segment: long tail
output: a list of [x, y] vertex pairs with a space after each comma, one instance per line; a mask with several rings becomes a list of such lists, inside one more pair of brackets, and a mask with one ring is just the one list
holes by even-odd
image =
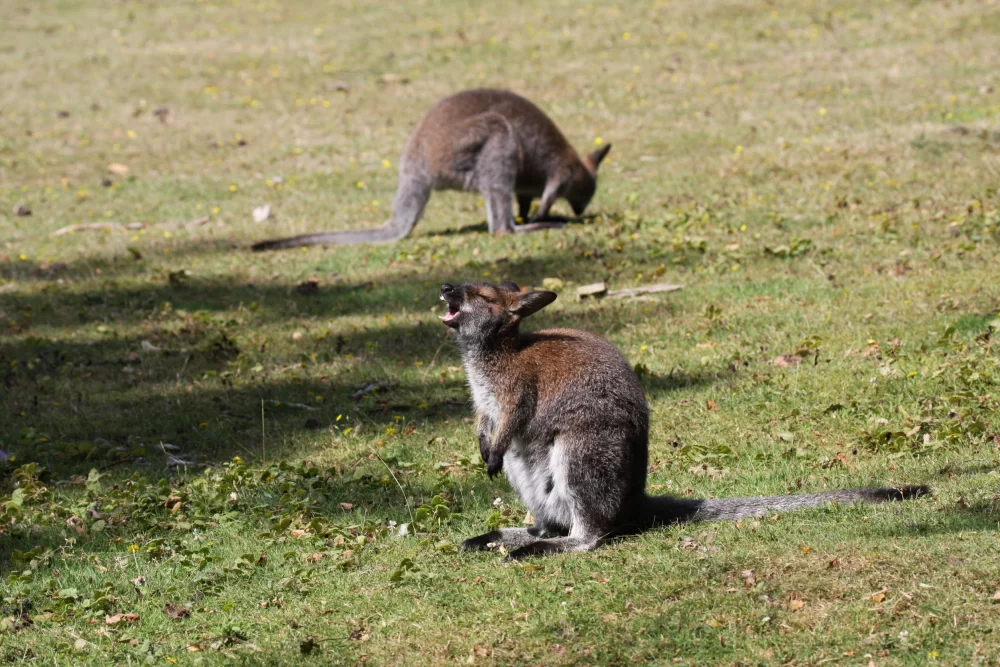
[[390, 222], [382, 226], [369, 229], [314, 233], [285, 238], [268, 240], [256, 243], [252, 247], [253, 251], [284, 249], [302, 246], [321, 245], [342, 245], [362, 243], [381, 243], [394, 242], [403, 238], [409, 233], [409, 229], [403, 228]]
[[876, 503], [905, 500], [922, 496], [930, 493], [929, 487], [920, 485], [895, 488], [868, 488], [782, 496], [711, 499], [685, 499], [666, 496], [646, 497], [646, 507], [649, 523], [662, 524], [692, 521], [720, 521], [763, 516], [770, 512], [781, 512], [821, 506], [829, 502], [848, 503], [858, 501]]

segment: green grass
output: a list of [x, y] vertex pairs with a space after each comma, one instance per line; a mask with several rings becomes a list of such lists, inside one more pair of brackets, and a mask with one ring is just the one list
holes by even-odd
[[[1000, 7], [990, 2], [556, 2], [538, 10], [519, 3], [321, 3], [237, 0], [160, 3], [11, 0], [6, 4], [0, 91], [0, 448], [13, 458], [0, 466], [0, 657], [29, 664], [629, 663], [712, 664], [998, 664], [1000, 570], [1000, 359], [994, 335], [1000, 325], [1000, 138]], [[653, 415], [650, 483], [657, 492], [713, 496], [776, 494], [874, 484], [929, 483], [933, 497], [896, 505], [833, 507], [745, 522], [674, 527], [606, 545], [596, 552], [507, 565], [495, 554], [459, 555], [454, 545], [490, 526], [522, 523], [525, 511], [504, 481], [489, 482], [478, 458], [460, 357], [438, 320], [440, 282], [506, 278], [529, 284], [562, 279], [562, 297], [530, 325], [583, 327], [610, 338], [641, 371]], [[388, 216], [399, 153], [410, 129], [436, 98], [474, 84], [512, 87], [542, 105], [579, 149], [613, 141], [587, 225], [517, 238], [489, 239], [477, 196], [437, 193], [412, 237], [394, 246], [318, 249], [256, 255], [245, 249], [255, 240], [298, 232], [374, 225]], [[636, 301], [574, 301], [574, 287], [598, 279], [618, 288], [667, 281], [685, 284], [681, 292]], [[53, 236], [63, 226], [96, 222], [145, 225]], [[267, 202], [273, 219], [256, 225], [250, 212]], [[775, 367], [774, 357], [797, 352], [801, 365]], [[313, 277], [319, 286], [312, 295], [295, 288]]]

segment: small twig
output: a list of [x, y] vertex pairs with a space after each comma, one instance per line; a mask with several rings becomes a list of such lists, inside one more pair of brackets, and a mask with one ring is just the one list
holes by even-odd
[[303, 403], [287, 402], [280, 401], [272, 399], [267, 401], [277, 406], [286, 406], [293, 407], [305, 410], [314, 411], [316, 410], [316, 408]]
[[683, 289], [683, 285], [675, 284], [663, 283], [646, 286], [609, 291], [606, 296], [609, 298], [621, 298], [646, 294], [670, 292], [677, 291]]
[[409, 500], [403, 488], [392, 469], [388, 465], [382, 458], [375, 449], [370, 447], [372, 452], [381, 463], [386, 467], [403, 496], [411, 521], [411, 526], [415, 526], [415, 521]]
[[145, 227], [144, 223], [139, 222], [122, 224], [118, 223], [101, 222], [95, 223], [86, 223], [74, 224], [63, 227], [48, 235], [51, 237], [55, 237], [80, 231], [90, 231], [119, 229], [134, 230], [141, 229]]

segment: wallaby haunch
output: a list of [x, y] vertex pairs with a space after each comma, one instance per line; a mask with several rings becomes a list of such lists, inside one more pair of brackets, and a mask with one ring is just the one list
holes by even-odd
[[[551, 119], [527, 99], [505, 90], [476, 89], [463, 91], [443, 99], [430, 109], [410, 136], [400, 159], [398, 184], [391, 221], [379, 227], [361, 230], [315, 233], [254, 244], [253, 251], [322, 244], [343, 244], [396, 241], [407, 236], [420, 218], [433, 190], [461, 190], [481, 193], [486, 203], [489, 232], [498, 234], [533, 231], [561, 226], [560, 222], [544, 222], [557, 199], [566, 198], [576, 216], [582, 215], [595, 192], [598, 167], [610, 149], [609, 143], [581, 159]], [[524, 224], [516, 225], [511, 206], [515, 198]], [[532, 200], [541, 197], [535, 217], [528, 221]]]
[[918, 497], [929, 492], [928, 487], [870, 488], [784, 496], [717, 499], [692, 499], [647, 496], [645, 490], [648, 456], [648, 408], [640, 381], [621, 353], [604, 338], [582, 331], [561, 328], [520, 334], [519, 321], [555, 301], [556, 294], [546, 291], [524, 291], [508, 280], [498, 285], [478, 284], [443, 285], [440, 296], [448, 305], [442, 321], [456, 333], [475, 406], [480, 450], [491, 478], [502, 470], [536, 519], [531, 528], [502, 528], [465, 541], [462, 549], [483, 549], [502, 544], [512, 558], [566, 551], [589, 551], [607, 537], [639, 532], [656, 525], [683, 521], [728, 520], [821, 505], [827, 502], [880, 502]]

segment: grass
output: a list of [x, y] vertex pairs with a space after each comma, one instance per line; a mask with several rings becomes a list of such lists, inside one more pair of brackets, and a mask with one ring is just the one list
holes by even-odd
[[[0, 653], [7, 662], [89, 664], [571, 663], [782, 664], [996, 664], [1000, 442], [998, 351], [1000, 203], [999, 6], [990, 2], [557, 2], [538, 9], [512, 2], [415, 4], [212, 1], [161, 3], [11, 0], [0, 57], [0, 450], [6, 451], [0, 506]], [[657, 492], [715, 496], [774, 494], [872, 484], [928, 483], [934, 497], [896, 505], [836, 507], [736, 523], [672, 527], [575, 555], [509, 565], [493, 554], [459, 555], [453, 545], [489, 526], [521, 523], [525, 512], [504, 482], [488, 482], [478, 458], [459, 355], [436, 319], [440, 282], [503, 277], [533, 285], [559, 278], [563, 295], [531, 325], [584, 327], [612, 339], [642, 373], [653, 415], [650, 483]], [[255, 240], [289, 233], [372, 225], [386, 218], [402, 143], [424, 109], [446, 93], [474, 85], [510, 86], [542, 105], [579, 149], [613, 141], [587, 225], [517, 238], [489, 239], [482, 202], [472, 195], [437, 193], [412, 237], [394, 246], [321, 249], [254, 255], [245, 249]], [[685, 290], [649, 300], [576, 302], [573, 288], [599, 279], [619, 288], [670, 280]], [[96, 222], [144, 225], [53, 236], [63, 226]], [[266, 202], [272, 220], [254, 224], [251, 211]], [[786, 368], [771, 362], [784, 353], [804, 360]]]

